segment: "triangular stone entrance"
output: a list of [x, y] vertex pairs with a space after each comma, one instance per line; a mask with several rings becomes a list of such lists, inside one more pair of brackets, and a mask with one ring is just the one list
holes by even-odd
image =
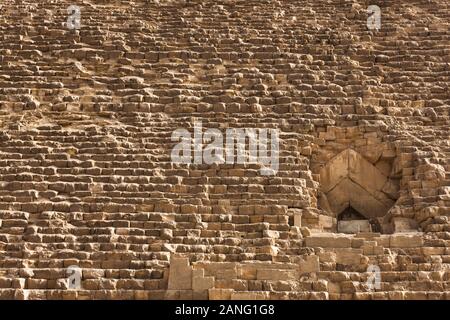
[[390, 208], [394, 205], [394, 201], [385, 194], [383, 190], [391, 186], [390, 180], [379, 170], [372, 164], [355, 151], [351, 149], [347, 149], [336, 156], [324, 167], [320, 170], [320, 177], [321, 187], [324, 194], [330, 210], [334, 213], [335, 217], [350, 206], [356, 210], [367, 219], [384, 216]]

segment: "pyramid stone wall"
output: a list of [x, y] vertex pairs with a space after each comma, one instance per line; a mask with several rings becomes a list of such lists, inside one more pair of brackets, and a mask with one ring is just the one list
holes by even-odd
[[[450, 144], [449, 140], [450, 62], [450, 4], [444, 0], [379, 1], [341, 0], [314, 1], [284, 0], [89, 1], [7, 0], [0, 3], [0, 299], [450, 299]], [[274, 175], [261, 175], [259, 164], [179, 164], [172, 162], [173, 132], [179, 128], [193, 132], [196, 121], [205, 129], [249, 128], [279, 130], [279, 167]], [[378, 218], [379, 232], [338, 233], [338, 212], [351, 201], [356, 210]], [[368, 5], [381, 7], [381, 30], [367, 30]], [[80, 28], [68, 29], [69, 5], [80, 6]], [[382, 282], [374, 289], [369, 286], [370, 265], [379, 268]], [[70, 268], [80, 268], [80, 285], [72, 288]], [[355, 166], [340, 165], [339, 156], [354, 157]]]

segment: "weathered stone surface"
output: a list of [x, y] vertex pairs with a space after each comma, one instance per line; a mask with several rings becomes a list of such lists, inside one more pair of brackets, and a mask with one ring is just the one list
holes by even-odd
[[189, 259], [184, 257], [177, 257], [172, 254], [170, 261], [170, 266], [168, 288], [170, 290], [188, 290], [192, 289], [192, 268], [189, 263]]
[[209, 294], [209, 299], [212, 300], [230, 300], [232, 295], [233, 291], [232, 289], [219, 289], [213, 288], [215, 289], [210, 289], [208, 290]]
[[311, 256], [307, 256], [304, 260], [299, 263], [299, 272], [302, 273], [312, 273], [320, 271], [319, 258], [318, 256], [312, 255]]
[[370, 232], [371, 230], [370, 225], [368, 220], [352, 220], [348, 221], [342, 220], [338, 222], [338, 231], [344, 233], [355, 234], [361, 232]]
[[310, 247], [337, 248], [347, 248], [351, 247], [352, 236], [332, 234], [334, 235], [320, 234], [315, 234], [306, 238], [305, 241], [306, 246]]
[[[365, 5], [360, 1], [253, 1], [132, 1], [16, 1], [1, 1], [0, 16], [0, 299], [449, 299], [450, 224], [449, 95], [448, 91], [449, 53], [448, 3], [444, 1], [391, 1], [386, 11], [382, 2], [382, 30], [367, 30]], [[279, 138], [278, 169], [263, 170], [261, 163], [235, 161], [224, 163], [225, 158], [250, 154], [250, 137], [262, 136], [262, 129], [277, 130]], [[189, 135], [191, 163], [177, 163], [170, 158], [177, 142], [172, 138], [179, 129]], [[243, 144], [235, 140], [235, 151], [223, 154], [218, 131], [226, 142], [226, 129], [243, 129], [248, 135]], [[68, 30], [66, 11], [69, 4], [81, 6], [80, 30]], [[366, 284], [369, 267], [380, 268], [381, 288], [371, 292]], [[217, 162], [211, 162], [204, 152], [218, 151]], [[218, 143], [218, 149], [211, 150], [210, 139]], [[202, 131], [193, 127], [201, 121]]]
[[297, 272], [294, 270], [288, 270], [261, 269], [257, 270], [257, 280], [284, 280], [282, 281], [291, 280], [295, 280], [299, 277], [298, 276]]
[[342, 264], [345, 265], [360, 265], [362, 256], [363, 250], [359, 249], [347, 248], [341, 248], [339, 249], [335, 249], [336, 257], [336, 263]]
[[421, 247], [423, 244], [423, 239], [421, 234], [417, 233], [415, 234], [396, 234], [391, 236], [390, 239], [390, 247], [397, 248], [408, 248]]
[[418, 225], [416, 221], [412, 219], [408, 218], [396, 217], [392, 219], [392, 221], [394, 225], [394, 232], [398, 233], [401, 232], [412, 232], [418, 229]]
[[204, 273], [204, 269], [197, 269], [192, 271], [192, 289], [195, 291], [201, 291], [210, 289], [214, 287], [214, 277], [211, 276], [205, 277]]

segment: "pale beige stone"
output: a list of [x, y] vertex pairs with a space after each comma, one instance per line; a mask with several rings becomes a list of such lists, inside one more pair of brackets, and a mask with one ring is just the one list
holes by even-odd
[[298, 277], [298, 273], [294, 270], [286, 270], [266, 269], [258, 269], [257, 272], [257, 279], [260, 280], [274, 280], [272, 281], [281, 280], [296, 280]]
[[207, 290], [214, 287], [214, 283], [215, 283], [214, 277], [210, 276], [205, 277], [204, 270], [205, 269], [196, 269], [192, 271], [192, 288], [194, 291], [198, 291]]
[[336, 254], [336, 263], [342, 264], [345, 265], [359, 265], [361, 262], [362, 255], [363, 251], [362, 249], [346, 248], [340, 248], [334, 250]]
[[394, 217], [392, 220], [394, 227], [394, 231], [395, 233], [406, 232], [411, 232], [415, 231], [419, 228], [418, 227], [417, 223], [413, 220], [408, 218], [400, 217]]
[[187, 290], [192, 289], [192, 269], [189, 263], [189, 259], [184, 257], [179, 257], [172, 255], [170, 260], [170, 264], [168, 284], [168, 290]]
[[230, 300], [233, 292], [235, 291], [232, 289], [222, 289], [212, 288], [208, 290], [209, 298], [211, 300]]
[[349, 174], [348, 168], [349, 164], [349, 151], [344, 151], [336, 156], [329, 162], [328, 162], [326, 166], [322, 168], [320, 172], [320, 176], [321, 188], [323, 192], [327, 193], [337, 185], [342, 179], [346, 178]]
[[421, 247], [423, 244], [423, 240], [422, 235], [418, 233], [419, 234], [397, 234], [391, 235], [390, 240], [390, 247], [395, 248], [408, 248]]
[[269, 297], [269, 293], [267, 292], [232, 292], [231, 295], [231, 300], [267, 300]]
[[371, 228], [368, 220], [349, 220], [347, 221], [343, 220], [338, 222], [338, 231], [344, 233], [355, 234], [361, 232], [370, 232]]
[[302, 273], [310, 273], [319, 272], [320, 270], [319, 257], [315, 255], [309, 255], [311, 256], [307, 256], [304, 260], [299, 263], [299, 272]]
[[336, 248], [347, 248], [351, 247], [352, 238], [353, 237], [339, 234], [315, 234], [305, 239], [306, 246], [311, 247]]
[[294, 214], [294, 226], [301, 227], [302, 227], [302, 212], [300, 211], [296, 211]]

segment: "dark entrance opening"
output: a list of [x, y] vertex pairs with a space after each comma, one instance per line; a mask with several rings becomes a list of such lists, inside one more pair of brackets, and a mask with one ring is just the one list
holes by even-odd
[[380, 232], [381, 228], [380, 224], [377, 218], [372, 218], [368, 219], [363, 215], [351, 206], [350, 205], [338, 215], [338, 232], [347, 233], [372, 232]]
[[345, 210], [340, 213], [338, 217], [338, 221], [345, 220], [343, 221], [356, 220], [366, 220], [366, 218], [351, 206], [348, 206]]

